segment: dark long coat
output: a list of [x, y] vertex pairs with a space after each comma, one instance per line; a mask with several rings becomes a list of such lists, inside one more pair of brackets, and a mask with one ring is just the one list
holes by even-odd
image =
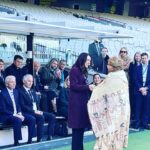
[[82, 73], [77, 67], [73, 67], [70, 72], [70, 88], [69, 103], [68, 120], [69, 127], [74, 128], [86, 128], [90, 127], [90, 123], [87, 110], [87, 104], [89, 97], [89, 88], [87, 84], [85, 76]]

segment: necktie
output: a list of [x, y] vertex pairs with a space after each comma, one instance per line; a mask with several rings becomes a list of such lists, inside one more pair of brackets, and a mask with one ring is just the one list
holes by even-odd
[[100, 48], [98, 43], [96, 43], [96, 47], [98, 55], [99, 57], [100, 53]]
[[31, 90], [28, 90], [29, 95], [32, 100], [33, 108], [33, 110], [37, 110], [36, 102], [34, 100]]
[[34, 101], [31, 91], [32, 90], [28, 90], [28, 93], [31, 99]]
[[64, 87], [64, 71], [62, 71], [61, 75], [61, 79], [60, 86], [63, 87]]
[[16, 103], [15, 104], [14, 94], [12, 90], [10, 93], [10, 96], [12, 101], [14, 112], [14, 114], [17, 114]]

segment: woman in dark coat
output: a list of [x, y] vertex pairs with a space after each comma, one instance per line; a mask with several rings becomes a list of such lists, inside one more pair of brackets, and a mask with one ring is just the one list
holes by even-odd
[[88, 71], [87, 70], [90, 65], [91, 61], [91, 57], [86, 53], [81, 53], [72, 68], [70, 72], [70, 88], [69, 103], [68, 120], [68, 124], [71, 129], [72, 127], [72, 150], [83, 150], [83, 141], [84, 129], [89, 127], [91, 126], [90, 123], [87, 110], [87, 103], [89, 99], [89, 95], [90, 91], [92, 91], [94, 87], [94, 85], [88, 85], [87, 80]]
[[58, 69], [58, 60], [56, 58], [52, 58], [48, 64], [44, 67], [41, 68], [40, 73], [40, 80], [44, 90], [42, 92], [42, 96], [40, 104], [41, 110], [44, 111], [54, 113], [56, 113], [55, 104], [55, 100], [57, 96], [58, 98], [58, 84], [60, 80], [60, 71]]

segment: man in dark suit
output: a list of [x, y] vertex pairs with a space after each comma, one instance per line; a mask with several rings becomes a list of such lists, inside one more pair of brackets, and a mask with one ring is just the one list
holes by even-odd
[[13, 125], [14, 135], [14, 144], [15, 146], [19, 145], [19, 143], [18, 141], [22, 139], [21, 130], [22, 123], [26, 123], [28, 126], [28, 143], [32, 143], [32, 137], [34, 136], [35, 132], [35, 118], [30, 115], [26, 114], [23, 114], [21, 111], [19, 101], [20, 100], [18, 92], [15, 88], [16, 84], [16, 80], [15, 77], [10, 75], [11, 76], [7, 76], [5, 80], [6, 86], [6, 88], [1, 91], [0, 96], [0, 112], [2, 121], [9, 123], [10, 123]]
[[108, 71], [107, 66], [109, 58], [108, 53], [108, 49], [105, 47], [103, 47], [101, 51], [102, 61], [102, 63], [100, 65], [99, 70], [100, 68], [99, 72], [104, 74], [108, 74]]
[[21, 68], [22, 63], [23, 61], [23, 57], [19, 55], [15, 55], [14, 58], [13, 63], [5, 69], [6, 76], [11, 75], [15, 76], [16, 78], [16, 83], [17, 83], [16, 87], [18, 88], [22, 86], [22, 82], [23, 72]]
[[5, 89], [5, 83], [4, 81], [5, 77], [4, 66], [4, 62], [1, 58], [0, 60], [0, 92], [4, 87]]
[[33, 70], [34, 74], [33, 72], [34, 82], [34, 88], [36, 92], [36, 94], [41, 95], [41, 91], [45, 90], [44, 89], [44, 87], [41, 83], [41, 77], [42, 75], [40, 71], [41, 65], [39, 62], [35, 61], [34, 60], [33, 66]]
[[96, 40], [94, 42], [89, 45], [89, 47], [88, 51], [90, 56], [91, 56], [92, 60], [93, 66], [92, 65], [93, 70], [100, 72], [101, 70], [100, 65], [101, 67], [102, 62], [102, 58], [101, 51], [104, 46], [102, 45], [104, 44], [100, 44], [102, 43]]
[[134, 128], [137, 129], [139, 129], [141, 127], [146, 129], [150, 129], [148, 125], [149, 118], [150, 106], [150, 73], [150, 65], [148, 63], [148, 55], [147, 53], [143, 53], [142, 52], [141, 57], [142, 64], [136, 67], [134, 80], [135, 90], [134, 92], [136, 101], [135, 102], [135, 124]]
[[38, 104], [37, 96], [36, 95], [35, 91], [31, 89], [31, 88], [33, 84], [33, 76], [29, 74], [28, 74], [23, 77], [23, 86], [20, 90], [20, 96], [21, 108], [23, 112], [31, 115], [36, 118], [37, 128], [37, 142], [40, 142], [42, 139], [43, 134], [44, 122], [46, 119], [48, 122], [48, 136], [47, 140], [51, 140], [54, 132], [55, 118], [55, 116], [53, 114], [40, 111]]

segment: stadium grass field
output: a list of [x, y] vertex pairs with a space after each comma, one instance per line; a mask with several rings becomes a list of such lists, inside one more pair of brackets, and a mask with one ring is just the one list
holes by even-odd
[[[144, 131], [135, 133], [131, 133], [129, 136], [129, 144], [127, 148], [124, 148], [124, 150], [150, 150], [150, 131], [146, 130]], [[93, 147], [95, 142], [93, 140], [92, 142], [88, 142], [84, 144], [85, 150], [93, 150]], [[70, 145], [69, 147], [65, 147], [57, 149], [52, 149], [55, 150], [71, 150]]]

